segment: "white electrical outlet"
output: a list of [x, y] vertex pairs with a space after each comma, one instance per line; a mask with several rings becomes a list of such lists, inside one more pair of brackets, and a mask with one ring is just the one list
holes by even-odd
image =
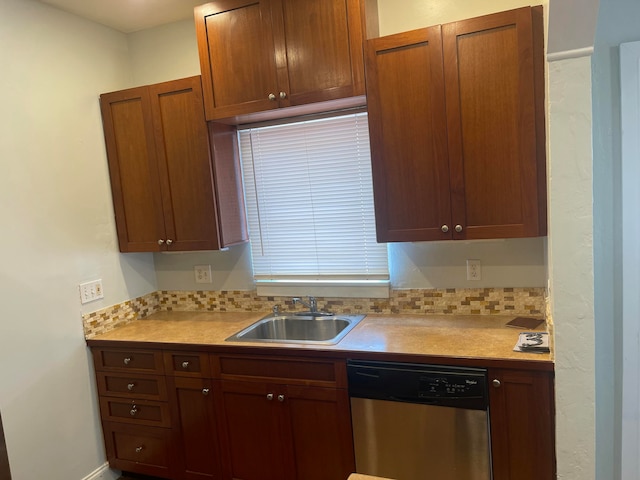
[[195, 283], [212, 283], [211, 265], [194, 265]]
[[81, 304], [85, 304], [90, 302], [104, 298], [103, 286], [102, 285], [102, 280], [98, 279], [90, 282], [83, 283], [79, 285], [79, 290], [80, 294]]
[[467, 267], [467, 280], [476, 281], [481, 279], [481, 260], [469, 259], [466, 261]]

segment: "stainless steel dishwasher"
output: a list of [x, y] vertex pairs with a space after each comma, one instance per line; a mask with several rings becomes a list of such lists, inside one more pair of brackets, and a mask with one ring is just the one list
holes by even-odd
[[397, 480], [488, 480], [492, 479], [491, 466], [486, 369], [464, 368], [402, 363], [372, 362], [349, 360], [347, 365], [357, 472]]

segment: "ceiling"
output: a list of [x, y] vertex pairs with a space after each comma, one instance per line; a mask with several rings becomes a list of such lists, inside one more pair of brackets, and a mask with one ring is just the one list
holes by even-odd
[[207, 0], [40, 0], [41, 2], [118, 30], [124, 33], [129, 33], [181, 20], [193, 19], [193, 7], [207, 2]]

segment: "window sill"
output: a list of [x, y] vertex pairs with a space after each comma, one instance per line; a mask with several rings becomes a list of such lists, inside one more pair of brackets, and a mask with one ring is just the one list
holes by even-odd
[[257, 294], [260, 296], [303, 296], [312, 295], [317, 297], [348, 298], [389, 298], [390, 294], [389, 288], [390, 284], [390, 280], [352, 281], [337, 281], [333, 280], [329, 281], [313, 280], [302, 281], [298, 280], [256, 280]]

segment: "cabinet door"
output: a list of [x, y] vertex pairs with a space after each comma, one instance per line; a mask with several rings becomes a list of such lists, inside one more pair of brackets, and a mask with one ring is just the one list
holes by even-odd
[[542, 33], [541, 10], [524, 8], [443, 25], [443, 35], [449, 152], [451, 175], [452, 222], [462, 227], [460, 232], [455, 231], [452, 237], [462, 239], [522, 237], [546, 234], [546, 204], [542, 59]]
[[285, 457], [282, 445], [283, 441], [282, 422], [278, 412], [283, 406], [277, 399], [277, 388], [273, 385], [257, 382], [221, 381], [221, 394], [223, 413], [223, 436], [225, 440], [223, 444], [226, 449], [225, 480], [281, 480], [289, 477], [286, 472], [292, 469], [285, 466]]
[[553, 373], [494, 369], [489, 369], [489, 378], [493, 385], [489, 390], [492, 445], [493, 480], [548, 480], [555, 479], [555, 442], [553, 396]]
[[270, 0], [220, 0], [195, 8], [196, 30], [205, 99], [205, 108], [207, 120], [266, 110], [278, 107], [278, 92], [274, 38], [272, 25]]
[[[276, 46], [280, 89], [286, 93], [292, 105], [298, 105], [360, 95], [364, 94], [364, 71], [362, 45], [362, 24], [360, 10], [360, 0], [275, 0], [273, 11], [274, 29], [276, 33]], [[281, 17], [278, 16], [276, 5], [281, 11]]]
[[125, 252], [140, 252], [159, 251], [158, 239], [165, 238], [165, 231], [159, 172], [158, 171], [149, 91], [146, 86], [102, 95], [100, 101], [109, 167], [115, 215], [120, 251]]
[[295, 468], [294, 479], [305, 480], [346, 479], [355, 469], [355, 462], [348, 395], [346, 390], [338, 389], [298, 386], [288, 385], [284, 393], [283, 410], [288, 428], [291, 433], [290, 450]]
[[451, 239], [448, 158], [446, 136], [441, 29], [437, 26], [405, 33], [369, 40], [366, 47], [366, 74], [377, 238], [379, 242]]
[[218, 249], [218, 223], [214, 189], [214, 181], [210, 157], [208, 131], [203, 109], [202, 91], [199, 77], [192, 77], [150, 86], [151, 101], [155, 135], [155, 143], [160, 174], [165, 220], [166, 241], [170, 243], [168, 250], [211, 250]]
[[180, 479], [188, 480], [215, 479], [221, 478], [221, 462], [218, 441], [218, 426], [215, 413], [214, 398], [214, 392], [211, 380], [206, 379], [179, 377], [168, 377], [172, 396], [171, 407], [172, 411], [173, 427], [179, 433], [177, 445], [179, 450], [176, 455], [180, 460]]

